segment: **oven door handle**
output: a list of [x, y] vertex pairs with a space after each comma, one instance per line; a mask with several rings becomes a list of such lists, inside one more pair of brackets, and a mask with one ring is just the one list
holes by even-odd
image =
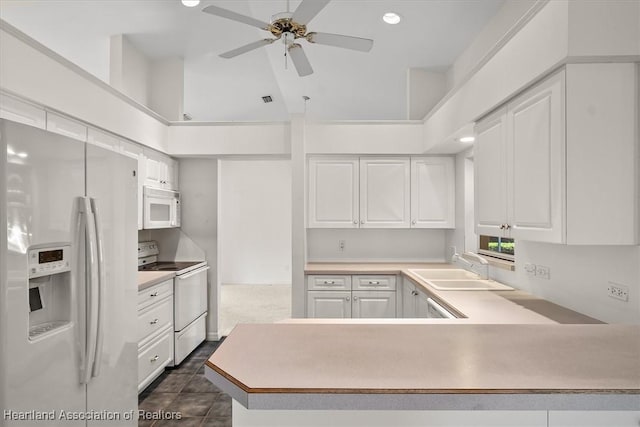
[[180, 275], [176, 276], [176, 278], [181, 279], [186, 279], [200, 273], [210, 269], [212, 267], [208, 266], [205, 266], [189, 272], [183, 275]]

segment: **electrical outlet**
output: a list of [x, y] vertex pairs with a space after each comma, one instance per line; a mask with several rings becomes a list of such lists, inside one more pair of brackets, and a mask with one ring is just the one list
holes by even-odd
[[528, 276], [535, 276], [536, 274], [536, 267], [538, 267], [534, 264], [529, 263], [525, 263], [524, 266], [524, 268]]
[[344, 240], [339, 240], [338, 245], [339, 251], [342, 252], [345, 250], [346, 241]]
[[535, 272], [535, 276], [541, 279], [550, 280], [550, 268], [546, 266], [538, 265], [537, 264]]
[[608, 289], [608, 296], [623, 301], [628, 301], [628, 295], [629, 291], [628, 287], [623, 285], [612, 282], [609, 281], [607, 291]]

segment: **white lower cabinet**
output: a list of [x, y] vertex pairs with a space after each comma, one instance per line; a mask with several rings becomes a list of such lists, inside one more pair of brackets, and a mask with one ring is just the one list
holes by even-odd
[[174, 347], [173, 306], [173, 278], [138, 292], [138, 318], [137, 322], [138, 340], [138, 392], [144, 390], [154, 379], [158, 377], [173, 360]]
[[307, 317], [312, 318], [352, 318], [351, 291], [307, 291]]
[[450, 313], [445, 312], [441, 313], [435, 308], [432, 300], [433, 296], [429, 294], [410, 280], [404, 277], [402, 287], [402, 318], [441, 318], [450, 317]]
[[307, 318], [395, 318], [397, 313], [396, 282], [396, 276], [384, 275], [358, 275], [348, 276], [308, 275], [307, 280]]

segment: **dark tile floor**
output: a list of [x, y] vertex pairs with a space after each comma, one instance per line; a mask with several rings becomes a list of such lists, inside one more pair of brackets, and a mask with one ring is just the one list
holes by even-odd
[[[222, 341], [205, 341], [186, 359], [176, 368], [168, 369], [139, 395], [139, 410], [144, 411], [148, 418], [157, 417], [162, 414], [165, 419], [139, 419], [138, 427], [166, 427], [170, 426], [193, 427], [231, 427], [231, 398], [220, 390], [204, 377], [204, 362], [215, 350]], [[181, 419], [169, 419], [171, 413], [180, 413]]]

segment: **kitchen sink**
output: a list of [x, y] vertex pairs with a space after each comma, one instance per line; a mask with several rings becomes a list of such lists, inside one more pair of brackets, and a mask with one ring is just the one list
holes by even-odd
[[513, 290], [513, 288], [498, 282], [490, 280], [484, 280], [478, 279], [476, 280], [426, 280], [427, 283], [437, 290]]
[[409, 273], [410, 272], [416, 275], [422, 279], [426, 281], [433, 280], [450, 280], [473, 279], [480, 279], [479, 275], [469, 271], [462, 269], [409, 269]]
[[480, 276], [472, 272], [462, 269], [410, 269], [409, 272], [417, 276], [435, 289], [440, 290], [513, 290], [513, 288], [498, 282], [491, 280], [486, 280], [480, 279]]

